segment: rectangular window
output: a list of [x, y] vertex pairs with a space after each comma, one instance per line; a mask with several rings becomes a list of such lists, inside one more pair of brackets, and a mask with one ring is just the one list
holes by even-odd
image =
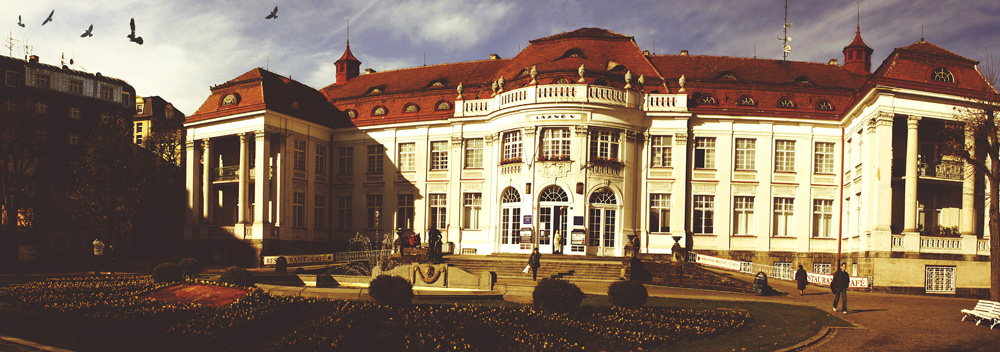
[[353, 210], [352, 197], [350, 196], [337, 196], [337, 225], [339, 230], [348, 230], [352, 229]]
[[433, 141], [431, 144], [430, 166], [430, 170], [448, 170], [448, 141]]
[[785, 237], [793, 235], [793, 228], [794, 220], [793, 216], [794, 202], [794, 198], [774, 198], [774, 227], [773, 236], [778, 237]]
[[480, 138], [473, 139], [465, 139], [465, 154], [464, 167], [467, 169], [481, 169], [483, 166], [483, 145], [484, 139]]
[[520, 131], [504, 132], [502, 138], [502, 153], [501, 164], [520, 162], [522, 161], [522, 152], [521, 135]]
[[697, 137], [695, 140], [695, 153], [694, 168], [699, 169], [715, 169], [715, 153], [716, 137]]
[[136, 114], [140, 114], [143, 112], [144, 104], [136, 104]]
[[714, 234], [714, 196], [708, 195], [695, 195], [693, 198], [694, 201], [693, 228], [694, 233], [705, 234]]
[[813, 271], [811, 272], [818, 274], [832, 274], [831, 271], [831, 264], [827, 263], [813, 263]]
[[80, 109], [71, 107], [70, 109], [69, 107], [69, 118], [72, 119], [80, 119], [81, 115], [81, 113]]
[[35, 85], [36, 87], [45, 88], [50, 88], [50, 76], [45, 74], [36, 73], [35, 76]]
[[316, 174], [323, 175], [327, 174], [327, 146], [323, 146], [317, 145], [315, 148], [315, 170]]
[[414, 194], [399, 194], [397, 197], [397, 207], [396, 228], [410, 230], [414, 229]]
[[787, 140], [779, 140], [775, 142], [775, 172], [795, 172], [795, 142]]
[[620, 133], [615, 131], [592, 131], [590, 138], [590, 156], [591, 160], [618, 160], [619, 155]]
[[68, 134], [68, 141], [69, 145], [79, 145], [80, 141], [79, 135], [75, 133], [72, 133]]
[[833, 200], [814, 200], [813, 219], [813, 237], [830, 238], [832, 235], [832, 224], [833, 204]]
[[368, 158], [367, 173], [370, 174], [379, 174], [383, 172], [383, 161], [384, 147], [380, 144], [374, 145], [367, 145], [367, 160]]
[[38, 114], [47, 114], [47, 111], [48, 107], [46, 102], [36, 102], [36, 107], [35, 112]]
[[5, 82], [7, 86], [12, 87], [17, 87], [19, 84], [19, 77], [18, 72], [14, 71], [6, 71], [5, 78]]
[[480, 228], [480, 215], [482, 208], [482, 193], [465, 193], [463, 196], [463, 228], [475, 230]]
[[755, 170], [755, 139], [737, 138], [736, 143], [735, 170]]
[[672, 159], [672, 140], [671, 136], [651, 136], [651, 153], [652, 167], [671, 167]]
[[747, 236], [754, 235], [754, 197], [750, 196], [736, 196], [734, 199], [734, 222], [733, 235], [745, 235]]
[[343, 175], [348, 175], [353, 174], [353, 147], [349, 146], [345, 147], [338, 147], [338, 174]]
[[125, 104], [126, 106], [130, 104], [131, 98], [131, 97], [130, 93], [126, 92], [122, 92], [121, 95], [121, 103]]
[[135, 138], [135, 143], [141, 145], [142, 145], [143, 137], [143, 135], [136, 135]]
[[773, 276], [778, 279], [791, 280], [794, 278], [794, 273], [791, 262], [774, 262], [774, 269]]
[[136, 129], [135, 127], [136, 133], [142, 133], [143, 131], [143, 123], [141, 122], [137, 122], [136, 125]]
[[305, 228], [305, 209], [306, 197], [304, 192], [293, 192], [292, 224], [294, 228]]
[[430, 194], [429, 201], [429, 213], [430, 217], [429, 222], [429, 228], [442, 230], [446, 228], [447, 224], [446, 194]]
[[378, 194], [370, 194], [366, 196], [367, 214], [367, 225], [369, 229], [381, 229], [382, 199], [382, 195]]
[[398, 146], [398, 156], [399, 170], [405, 172], [416, 171], [415, 162], [415, 156], [416, 152], [415, 143], [400, 143]]
[[548, 128], [543, 130], [541, 138], [541, 152], [539, 155], [539, 160], [569, 160], [571, 140], [569, 128]]
[[817, 142], [816, 144], [814, 173], [830, 174], [834, 173], [834, 143], [824, 142]]
[[69, 87], [70, 93], [81, 95], [83, 94], [83, 82], [80, 80], [74, 80], [72, 78], [69, 82]]
[[650, 207], [649, 232], [654, 233], [665, 233], [670, 232], [670, 211], [671, 205], [670, 194], [650, 194]]
[[956, 266], [929, 266], [925, 266], [925, 293], [955, 293], [955, 286]]
[[299, 170], [306, 170], [306, 150], [307, 142], [303, 140], [294, 140], [294, 169]]
[[314, 196], [315, 207], [314, 208], [314, 228], [318, 230], [326, 229], [326, 195], [316, 194]]
[[113, 101], [114, 95], [114, 88], [110, 86], [101, 86], [100, 93], [100, 98], [106, 100]]

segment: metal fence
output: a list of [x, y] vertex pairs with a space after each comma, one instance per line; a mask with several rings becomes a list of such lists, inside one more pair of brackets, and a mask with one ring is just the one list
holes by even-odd
[[[790, 265], [786, 267], [782, 266], [776, 266], [766, 265], [743, 261], [741, 262], [740, 272], [752, 275], [756, 274], [759, 272], [763, 272], [770, 278], [785, 280], [790, 281], [794, 281], [794, 271]], [[688, 252], [688, 262], [692, 263], [696, 263], [697, 253], [692, 252]]]

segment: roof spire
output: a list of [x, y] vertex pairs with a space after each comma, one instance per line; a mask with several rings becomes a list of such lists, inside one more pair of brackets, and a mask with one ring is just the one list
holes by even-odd
[[858, 0], [857, 3], [857, 31], [859, 34], [860, 30], [860, 0]]
[[922, 22], [921, 27], [921, 40], [919, 41], [923, 42], [925, 41], [924, 32], [924, 25]]
[[347, 23], [346, 33], [347, 39], [347, 44], [349, 47], [349, 20], [348, 18]]

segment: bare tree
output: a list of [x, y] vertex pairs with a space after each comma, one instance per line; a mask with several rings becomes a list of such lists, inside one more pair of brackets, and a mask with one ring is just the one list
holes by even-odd
[[181, 152], [184, 142], [183, 137], [183, 133], [181, 129], [151, 128], [150, 132], [145, 141], [145, 145], [148, 150], [154, 154], [160, 157], [168, 163], [181, 166]]
[[958, 157], [974, 168], [973, 177], [981, 173], [987, 186], [987, 208], [990, 243], [990, 282], [991, 300], [1000, 301], [1000, 95], [995, 88], [1000, 78], [1000, 60], [987, 51], [978, 68], [986, 83], [976, 95], [968, 98], [967, 104], [954, 108], [954, 116], [958, 123], [948, 125], [943, 132], [946, 136], [945, 152]]

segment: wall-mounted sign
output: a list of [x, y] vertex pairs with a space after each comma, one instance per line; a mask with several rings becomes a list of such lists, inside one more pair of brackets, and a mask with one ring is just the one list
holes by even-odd
[[532, 215], [523, 215], [523, 224], [526, 225], [531, 225], [532, 223]]
[[571, 244], [574, 245], [585, 245], [585, 232], [582, 230], [573, 230], [571, 233]]
[[546, 114], [528, 115], [528, 120], [531, 122], [543, 121], [558, 120], [582, 120], [585, 114], [577, 113], [559, 113], [557, 114]]

